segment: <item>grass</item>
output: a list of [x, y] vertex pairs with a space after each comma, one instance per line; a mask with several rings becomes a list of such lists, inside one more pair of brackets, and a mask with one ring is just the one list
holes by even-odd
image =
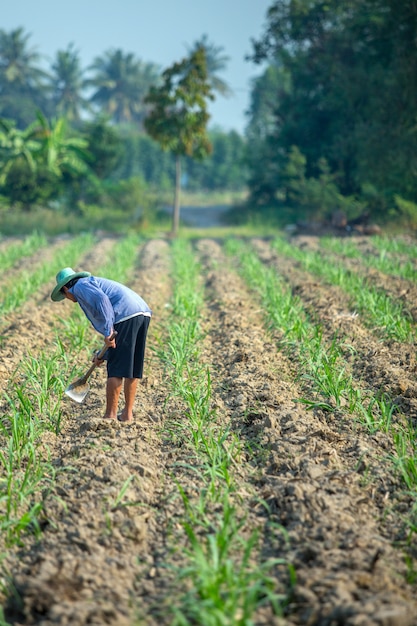
[[[204, 208], [205, 207], [215, 205], [228, 205], [232, 206], [244, 202], [247, 197], [247, 192], [243, 191], [230, 191], [208, 192], [207, 191], [197, 192], [188, 191], [183, 189], [181, 192], [181, 206], [192, 206]], [[164, 192], [163, 197], [165, 204], [170, 205], [173, 201], [173, 191], [168, 192]]]
[[[43, 508], [41, 493], [53, 482], [54, 471], [49, 461], [40, 454], [38, 440], [39, 429], [31, 413], [27, 411], [20, 412], [15, 406], [11, 405], [8, 414], [2, 417], [1, 424], [1, 432], [2, 444], [0, 452], [0, 527], [5, 545], [9, 546], [16, 543], [22, 545], [22, 538], [24, 534], [29, 533], [39, 536], [40, 530], [38, 520]], [[21, 437], [23, 428], [25, 431]]]
[[372, 240], [373, 245], [384, 254], [388, 253], [393, 255], [400, 254], [415, 259], [417, 255], [417, 244], [414, 244], [409, 241], [405, 241], [401, 237], [397, 237], [393, 239], [386, 237], [374, 237]]
[[225, 249], [238, 267], [239, 271], [250, 287], [259, 297], [269, 329], [279, 332], [279, 345], [290, 355], [296, 355], [301, 364], [300, 377], [306, 389], [313, 393], [313, 397], [300, 400], [311, 407], [319, 406], [331, 410], [339, 406], [350, 385], [351, 378], [345, 371], [340, 347], [335, 337], [330, 347], [324, 344], [321, 328], [309, 319], [300, 299], [294, 295], [273, 268], [264, 266], [252, 249], [240, 241], [233, 239], [226, 242]]
[[[152, 236], [157, 232], [163, 230], [170, 231], [171, 219], [162, 210], [152, 209], [147, 211], [146, 222], [143, 222], [132, 213], [126, 214], [126, 211], [102, 206], [89, 207], [84, 215], [74, 211], [57, 208], [51, 208], [33, 207], [30, 211], [24, 212], [17, 210], [5, 210], [0, 212], [0, 233], [4, 236], [29, 235], [35, 231], [39, 231], [49, 236], [55, 236], [63, 234], [77, 235], [87, 231], [91, 232], [102, 231], [127, 235], [132, 229], [147, 236]], [[224, 204], [232, 206], [243, 202], [247, 195], [245, 191], [235, 192], [226, 191], [222, 192], [191, 192], [181, 190], [181, 206], [197, 206], [203, 209], [208, 206]], [[173, 204], [174, 192], [171, 190], [166, 192], [159, 192], [155, 204], [161, 206], [169, 206]]]

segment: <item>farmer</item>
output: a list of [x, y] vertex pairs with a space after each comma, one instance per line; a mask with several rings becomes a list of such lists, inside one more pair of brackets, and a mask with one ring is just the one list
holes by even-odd
[[[56, 301], [67, 299], [79, 305], [97, 332], [104, 336], [105, 345], [110, 348], [107, 352], [107, 368], [106, 409], [104, 418], [124, 422], [131, 422], [133, 418], [133, 407], [139, 379], [143, 376], [144, 357], [147, 333], [152, 313], [151, 309], [141, 297], [129, 288], [115, 281], [100, 277], [93, 276], [87, 271], [76, 272], [68, 266], [56, 274], [56, 285], [51, 294], [51, 300]], [[117, 415], [119, 398], [124, 380], [125, 405], [120, 415]], [[93, 360], [96, 365], [102, 365], [104, 361], [95, 356]], [[116, 331], [117, 337], [111, 337]]]

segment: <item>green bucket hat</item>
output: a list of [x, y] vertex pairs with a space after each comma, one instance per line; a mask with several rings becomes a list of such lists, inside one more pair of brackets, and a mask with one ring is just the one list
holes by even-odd
[[53, 290], [51, 294], [51, 299], [54, 301], [59, 301], [64, 299], [65, 297], [60, 290], [68, 283], [75, 278], [82, 278], [91, 276], [90, 272], [82, 271], [84, 272], [75, 272], [72, 268], [68, 267], [59, 271], [56, 276], [56, 280], [57, 284]]

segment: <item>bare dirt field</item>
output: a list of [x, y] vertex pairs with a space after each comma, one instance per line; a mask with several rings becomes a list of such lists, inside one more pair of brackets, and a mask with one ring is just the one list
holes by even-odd
[[[239, 275], [239, 265], [226, 254], [222, 240], [200, 239], [191, 245], [201, 267], [200, 278], [204, 293], [201, 360], [210, 372], [213, 413], [219, 425], [229, 429], [241, 446], [233, 461], [234, 480], [237, 485], [233, 498], [244, 536], [256, 528], [261, 545], [252, 558], [254, 569], [269, 559], [281, 559], [292, 565], [296, 580], [292, 587], [288, 569], [278, 564], [270, 570], [275, 591], [290, 590], [282, 616], [277, 616], [269, 602], [260, 602], [251, 621], [213, 619], [212, 624], [298, 626], [417, 626], [416, 539], [410, 528], [416, 499], [393, 468], [394, 441], [387, 432], [372, 431], [342, 411], [311, 410], [299, 400], [305, 396], [296, 360], [281, 349], [279, 332], [268, 329], [261, 301]], [[190, 499], [198, 500], [202, 478], [189, 444], [174, 424], [186, 419], [183, 403], [171, 391], [169, 374], [158, 356], [158, 348], [165, 340], [173, 288], [171, 277], [171, 243], [160, 238], [141, 244], [129, 283], [153, 308], [145, 371], [136, 402], [134, 423], [125, 424], [103, 421], [105, 372], [103, 368], [93, 373], [87, 398], [81, 406], [62, 396], [63, 419], [60, 433], [46, 432], [40, 444], [55, 471], [53, 484], [44, 494], [40, 536], [25, 534], [20, 545], [3, 545], [1, 601], [6, 624], [17, 626], [161, 625], [174, 623], [172, 607], [189, 583], [177, 576], [175, 566], [183, 564], [189, 542], [183, 530], [184, 500], [179, 494], [179, 483]], [[274, 269], [300, 298], [306, 311], [320, 324], [326, 341], [342, 335], [355, 358], [346, 362], [359, 386], [376, 393], [382, 390], [396, 400], [398, 419], [417, 427], [416, 344], [383, 340], [355, 314], [345, 293], [301, 269], [298, 263], [275, 252], [268, 241], [253, 238], [250, 243], [264, 264]], [[10, 387], [19, 377], [19, 366], [28, 354], [47, 353], [54, 333], [72, 312], [72, 303], [52, 303], [49, 297], [57, 268], [51, 268], [51, 282], [29, 296], [26, 304], [3, 320], [0, 364], [3, 416], [7, 416]], [[397, 279], [375, 273], [375, 281], [394, 298], [402, 297], [412, 313], [417, 309], [416, 285], [402, 281], [400, 294]], [[116, 243], [111, 237], [101, 240], [77, 265], [93, 272]], [[315, 238], [307, 238], [298, 245], [316, 246]], [[19, 266], [15, 266], [9, 276], [18, 277]], [[203, 624], [197, 620], [182, 623]]]

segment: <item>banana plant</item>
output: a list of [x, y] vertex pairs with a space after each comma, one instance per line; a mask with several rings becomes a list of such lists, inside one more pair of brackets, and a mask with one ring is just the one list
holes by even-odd
[[36, 155], [40, 152], [41, 145], [36, 137], [38, 124], [35, 121], [24, 130], [17, 129], [13, 122], [0, 118], [0, 184], [3, 185], [6, 181], [7, 177], [15, 164], [22, 163], [26, 164], [31, 172], [36, 172]]

